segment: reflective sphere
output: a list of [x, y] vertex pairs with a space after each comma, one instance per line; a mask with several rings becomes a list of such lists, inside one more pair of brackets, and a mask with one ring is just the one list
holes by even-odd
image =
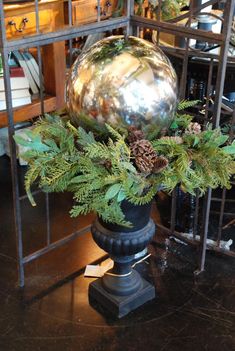
[[157, 47], [147, 41], [134, 37], [130, 37], [126, 40], [121, 36], [112, 36], [96, 43], [76, 60], [71, 69], [70, 75], [67, 86], [67, 102], [70, 113], [72, 119], [79, 124], [79, 115], [83, 113], [91, 118], [95, 118], [99, 123], [108, 123], [114, 125], [120, 123], [130, 124], [140, 127], [147, 125], [160, 128], [168, 128], [174, 115], [177, 101], [177, 79], [175, 71], [165, 54]]

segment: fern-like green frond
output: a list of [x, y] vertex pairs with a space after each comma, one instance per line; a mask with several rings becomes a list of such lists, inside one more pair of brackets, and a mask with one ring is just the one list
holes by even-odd
[[199, 100], [181, 100], [178, 105], [177, 108], [178, 111], [181, 111], [191, 107], [193, 107], [199, 103], [201, 101]]

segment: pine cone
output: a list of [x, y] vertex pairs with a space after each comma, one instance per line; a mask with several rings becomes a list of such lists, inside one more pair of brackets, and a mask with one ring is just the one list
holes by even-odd
[[153, 169], [153, 173], [160, 173], [162, 171], [168, 166], [169, 162], [164, 156], [158, 156], [155, 162]]
[[99, 163], [104, 166], [107, 170], [110, 170], [112, 167], [112, 162], [109, 160], [104, 160]]
[[138, 169], [142, 172], [146, 172], [151, 173], [154, 167], [156, 161], [158, 157], [151, 144], [148, 140], [143, 139], [135, 142], [130, 145], [131, 153], [131, 154], [135, 159], [135, 163]]
[[200, 134], [201, 130], [201, 125], [199, 123], [195, 122], [191, 122], [187, 128], [186, 130], [186, 134]]
[[110, 160], [106, 160], [106, 163], [105, 161], [104, 165], [107, 170], [110, 170], [112, 167], [112, 162]]
[[134, 126], [130, 126], [128, 129], [128, 137], [127, 139], [130, 144], [131, 144], [138, 140], [144, 139], [144, 133], [140, 130], [138, 129]]

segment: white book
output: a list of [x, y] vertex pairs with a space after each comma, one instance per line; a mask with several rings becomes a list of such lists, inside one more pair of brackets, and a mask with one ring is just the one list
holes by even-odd
[[18, 51], [13, 51], [13, 54], [19, 63], [19, 65], [23, 68], [24, 72], [25, 75], [29, 82], [30, 88], [31, 89], [33, 94], [38, 94], [39, 92], [39, 90], [36, 83], [35, 82], [28, 66], [24, 58], [20, 52]]
[[[40, 84], [39, 71], [39, 67], [36, 61], [32, 55], [31, 53], [27, 52], [21, 52], [22, 55], [25, 60], [26, 64], [27, 64], [33, 78], [39, 89], [40, 89]], [[44, 91], [44, 86], [43, 89]]]
[[[11, 90], [25, 89], [29, 89], [29, 82], [27, 78], [25, 77], [12, 77], [11, 79], [10, 77]], [[4, 92], [5, 90], [4, 83], [4, 79], [2, 78], [0, 78], [0, 92]]]
[[[31, 103], [31, 98], [29, 97], [22, 97], [24, 98], [13, 99], [12, 101], [12, 105], [13, 107], [17, 107], [29, 104]], [[1, 102], [0, 100], [0, 110], [6, 110], [6, 101], [2, 100]]]
[[[18, 90], [13, 90], [11, 91], [12, 97], [12, 99], [17, 99], [26, 97], [30, 97], [30, 93], [28, 89], [16, 89]], [[6, 100], [5, 97], [5, 92], [1, 92], [0, 90], [0, 101], [4, 101]]]

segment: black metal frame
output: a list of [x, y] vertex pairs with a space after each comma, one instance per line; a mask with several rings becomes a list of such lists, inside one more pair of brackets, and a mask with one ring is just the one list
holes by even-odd
[[[188, 64], [190, 57], [202, 57], [210, 58], [209, 74], [208, 74], [206, 98], [206, 106], [208, 109], [210, 96], [210, 89], [212, 82], [212, 73], [215, 62], [218, 61], [215, 100], [213, 112], [213, 125], [215, 128], [220, 125], [221, 107], [227, 62], [234, 63], [234, 57], [228, 58], [228, 52], [233, 16], [233, 11], [235, 4], [234, 0], [227, 0], [225, 5], [222, 34], [218, 34], [190, 28], [191, 20], [193, 16], [209, 5], [219, 3], [215, 0], [211, 0], [196, 8], [193, 7], [193, 1], [190, 1], [190, 5], [188, 13], [167, 22], [161, 21], [159, 11], [162, 1], [159, 1], [157, 20], [154, 20], [137, 16], [131, 16], [131, 25], [143, 28], [149, 28], [168, 33], [181, 36], [187, 38], [186, 43], [186, 48], [182, 48], [162, 47], [165, 52], [177, 54], [182, 59], [183, 63], [182, 75], [180, 82], [180, 98], [184, 100], [186, 89]], [[203, 218], [203, 223], [201, 235], [201, 239], [199, 244], [201, 249], [199, 259], [198, 270], [194, 273], [198, 274], [204, 271], [205, 266], [206, 250], [209, 249], [235, 257], [235, 252], [222, 249], [220, 246], [222, 227], [226, 197], [226, 188], [223, 191], [221, 200], [212, 198], [212, 190], [209, 189], [204, 199]], [[216, 245], [208, 245], [207, 241], [211, 202], [214, 200], [221, 201], [219, 225]], [[175, 230], [176, 217], [176, 205], [177, 195], [175, 190], [172, 195], [171, 220], [171, 224], [170, 229], [160, 226], [166, 231], [191, 244], [199, 245], [195, 238], [198, 222], [199, 208], [198, 204], [199, 200], [197, 195], [194, 215], [197, 222], [194, 231], [192, 240], [185, 239], [185, 236]], [[189, 45], [189, 38], [200, 39], [220, 45], [220, 54], [218, 55], [192, 50]], [[176, 23], [180, 20], [188, 17], [187, 27], [178, 26]], [[234, 126], [235, 116], [235, 111], [233, 111], [232, 123]], [[208, 112], [206, 109], [205, 122], [208, 121]], [[160, 47], [159, 36], [158, 34], [158, 43]]]
[[11, 160], [11, 170], [13, 190], [14, 215], [15, 225], [18, 267], [19, 287], [23, 287], [25, 283], [25, 264], [30, 262], [53, 250], [62, 246], [89, 231], [90, 225], [78, 231], [70, 234], [63, 238], [55, 242], [51, 242], [50, 218], [49, 205], [49, 196], [45, 193], [46, 207], [47, 228], [46, 239], [47, 243], [45, 247], [26, 256], [23, 253], [23, 244], [21, 206], [21, 201], [25, 199], [25, 196], [20, 196], [19, 187], [19, 181], [17, 173], [17, 167], [16, 146], [13, 138], [15, 131], [13, 113], [12, 100], [10, 84], [10, 73], [8, 63], [8, 54], [12, 49], [16, 50], [22, 48], [37, 47], [37, 55], [40, 74], [40, 91], [41, 111], [44, 112], [44, 105], [42, 83], [42, 60], [40, 47], [58, 41], [69, 40], [69, 47], [72, 48], [72, 39], [77, 37], [104, 31], [110, 31], [114, 29], [123, 28], [129, 31], [130, 17], [130, 8], [128, 5], [126, 11], [127, 15], [117, 18], [101, 21], [100, 16], [100, 0], [97, 0], [97, 22], [81, 26], [72, 26], [72, 1], [68, 0], [69, 25], [63, 29], [44, 34], [40, 33], [38, 0], [34, 0], [36, 19], [36, 33], [35, 35], [14, 40], [7, 40], [4, 19], [4, 13], [3, 0], [0, 0], [0, 26], [1, 30], [0, 41], [0, 51], [2, 56], [4, 75], [5, 90], [8, 120], [9, 143]]
[[[14, 214], [18, 261], [19, 282], [19, 286], [24, 286], [24, 266], [35, 259], [89, 231], [89, 226], [67, 236], [55, 242], [51, 242], [49, 202], [49, 197], [45, 193], [46, 201], [47, 225], [47, 245], [43, 248], [26, 256], [23, 255], [23, 249], [21, 209], [21, 202], [25, 197], [20, 196], [19, 189], [19, 182], [17, 174], [17, 168], [16, 147], [13, 138], [15, 132], [10, 84], [10, 73], [8, 65], [8, 54], [13, 49], [37, 47], [38, 61], [40, 72], [40, 85], [41, 111], [44, 112], [44, 106], [42, 84], [42, 60], [40, 47], [54, 42], [68, 40], [71, 54], [72, 50], [72, 39], [78, 37], [99, 32], [110, 31], [114, 29], [123, 28], [126, 34], [138, 35], [140, 28], [153, 29], [162, 32], [177, 34], [186, 38], [186, 49], [162, 47], [168, 53], [175, 53], [182, 58], [183, 66], [180, 88], [180, 97], [184, 99], [187, 79], [187, 71], [189, 59], [193, 56], [210, 58], [210, 67], [207, 85], [207, 105], [209, 100], [213, 66], [216, 59], [218, 64], [216, 91], [213, 122], [215, 127], [219, 126], [220, 120], [221, 102], [222, 98], [226, 67], [228, 56], [228, 49], [232, 20], [232, 16], [235, 0], [227, 0], [224, 14], [223, 29], [222, 34], [216, 34], [199, 30], [192, 29], [190, 26], [192, 16], [199, 12], [207, 6], [219, 2], [215, 0], [211, 0], [195, 9], [191, 0], [188, 13], [168, 22], [161, 21], [160, 10], [158, 11], [156, 20], [134, 15], [134, 0], [127, 0], [125, 15], [117, 18], [110, 18], [101, 22], [100, 7], [100, 0], [97, 0], [97, 22], [80, 26], [76, 26], [72, 24], [72, 0], [68, 0], [68, 25], [62, 29], [49, 33], [40, 33], [39, 16], [39, 7], [38, 0], [34, 0], [36, 17], [36, 35], [25, 37], [14, 40], [7, 40], [4, 19], [4, 13], [3, 0], [0, 0], [0, 51], [2, 55], [8, 119], [8, 126], [11, 161], [11, 169], [13, 188]], [[210, 188], [204, 201], [204, 220], [203, 231], [201, 235], [201, 251], [199, 263], [199, 272], [204, 270], [207, 245], [207, 237], [210, 212], [210, 206], [212, 197]], [[216, 43], [221, 46], [220, 55], [211, 54], [198, 51], [191, 50], [189, 46], [189, 38], [201, 39], [210, 42]], [[174, 192], [172, 199], [171, 228], [168, 231], [181, 238], [180, 233], [175, 232], [176, 198], [176, 192]], [[219, 242], [221, 238], [221, 232], [226, 192], [224, 189], [221, 204], [220, 219], [220, 223], [218, 235], [218, 246], [212, 249], [216, 251], [222, 251], [219, 247]], [[178, 20], [188, 17], [187, 26], [183, 28], [176, 24]], [[195, 217], [198, 218], [198, 206], [195, 207]], [[159, 10], [161, 5], [162, 0], [159, 0]], [[235, 111], [233, 114], [233, 123], [235, 118]], [[234, 62], [235, 58], [231, 58], [230, 61]], [[72, 58], [70, 54], [70, 62], [72, 62]], [[189, 241], [195, 244], [195, 240]], [[229, 253], [235, 257], [235, 253]], [[198, 197], [196, 201], [198, 205]]]

